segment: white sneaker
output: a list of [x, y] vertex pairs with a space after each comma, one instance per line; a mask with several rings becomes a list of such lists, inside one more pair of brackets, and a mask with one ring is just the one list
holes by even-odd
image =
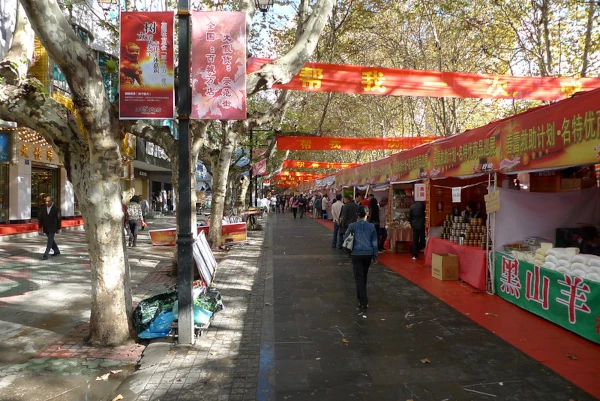
[[413, 260], [417, 260], [417, 257], [413, 256], [412, 258]]

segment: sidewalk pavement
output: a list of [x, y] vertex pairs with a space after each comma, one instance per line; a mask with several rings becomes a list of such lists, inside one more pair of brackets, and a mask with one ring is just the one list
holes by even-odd
[[[369, 309], [365, 312], [357, 309], [351, 265], [346, 254], [330, 247], [331, 231], [311, 219], [294, 219], [287, 214], [271, 214], [261, 222], [266, 231], [250, 232], [247, 246], [224, 253], [217, 272], [216, 283], [223, 296], [225, 309], [216, 315], [209, 329], [191, 346], [176, 346], [171, 339], [153, 341], [145, 350], [136, 371], [115, 386], [103, 399], [143, 400], [284, 401], [449, 400], [569, 400], [588, 401], [594, 398], [434, 297], [382, 265], [373, 266], [369, 273]], [[142, 272], [144, 263], [133, 269], [137, 276], [136, 299], [159, 292], [167, 283], [162, 282], [161, 266], [168, 266], [165, 259]], [[47, 388], [43, 398], [14, 397], [16, 389], [0, 385], [0, 400], [69, 400], [94, 398], [51, 398]], [[41, 313], [31, 317], [21, 336], [45, 332], [45, 316]], [[85, 323], [88, 311], [81, 305], [61, 317], [66, 334], [73, 328], [74, 316], [81, 314], [80, 321]], [[16, 374], [13, 368], [13, 376], [26, 375], [37, 378], [34, 386], [41, 385], [44, 375], [30, 370]], [[137, 248], [146, 254], [140, 261], [155, 260], [151, 248]], [[21, 311], [40, 311], [35, 307], [21, 302]], [[39, 305], [60, 301], [49, 296], [40, 300]], [[77, 284], [84, 275], [76, 270], [80, 277], [64, 284]], [[3, 362], [1, 374], [14, 366]], [[97, 374], [116, 368], [103, 366]], [[50, 370], [46, 375], [58, 376], [59, 371]], [[58, 331], [56, 323], [52, 328], [55, 338]], [[116, 367], [130, 366], [124, 361]], [[20, 336], [14, 335], [10, 339], [15, 342]], [[150, 277], [153, 272], [155, 280], [139, 278]], [[7, 338], [2, 329], [0, 338]], [[101, 362], [118, 360], [105, 358]]]
[[[90, 299], [90, 266], [86, 239], [84, 231], [65, 229], [55, 238], [62, 254], [44, 261], [40, 259], [46, 244], [46, 236], [14, 237], [0, 244], [0, 401], [77, 400], [98, 400], [120, 384], [123, 379], [132, 372], [144, 348], [138, 344], [115, 348], [94, 348], [86, 346], [82, 341], [89, 331]], [[147, 296], [162, 292], [177, 280], [168, 276], [173, 248], [151, 246], [147, 230], [139, 234], [138, 248], [128, 248], [131, 271], [133, 300], [135, 304]], [[150, 219], [149, 228], [155, 229], [175, 226], [175, 218]], [[95, 379], [108, 373], [106, 381]]]

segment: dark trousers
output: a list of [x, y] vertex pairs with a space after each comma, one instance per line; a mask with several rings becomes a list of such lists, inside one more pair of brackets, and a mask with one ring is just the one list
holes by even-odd
[[140, 220], [129, 220], [129, 226], [130, 230], [129, 243], [130, 247], [133, 243], [133, 246], [137, 246], [136, 245], [138, 230], [140, 226]]
[[55, 238], [55, 234], [54, 232], [52, 233], [46, 233], [47, 237], [47, 246], [44, 255], [48, 255], [50, 251], [51, 248], [55, 254], [56, 254], [60, 253], [59, 249], [54, 239]]
[[385, 226], [381, 227], [380, 228], [378, 234], [378, 244], [379, 250], [384, 250], [385, 241], [387, 240], [387, 230]]
[[291, 208], [293, 214], [294, 220], [297, 216], [297, 212], [298, 208], [294, 207]]
[[372, 259], [372, 255], [352, 255], [351, 257], [356, 287], [357, 298], [359, 301], [360, 305], [368, 305], [368, 300], [366, 287], [367, 285], [367, 278], [368, 272]]
[[302, 206], [299, 207], [300, 214], [300, 218], [304, 218], [303, 217], [306, 211], [306, 207]]
[[337, 247], [339, 241], [339, 237], [340, 225], [339, 223], [334, 222], [333, 236], [331, 244], [332, 247]]
[[413, 228], [413, 239], [412, 254], [414, 257], [418, 257], [420, 251], [424, 248], [425, 244], [425, 229], [417, 228]]

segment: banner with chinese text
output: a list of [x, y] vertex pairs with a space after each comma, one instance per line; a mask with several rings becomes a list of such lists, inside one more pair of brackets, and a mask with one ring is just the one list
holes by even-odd
[[174, 119], [174, 59], [173, 38], [174, 14], [170, 12], [121, 12], [120, 37], [119, 92], [119, 107], [120, 119]]
[[468, 175], [492, 171], [512, 172], [538, 170], [598, 163], [600, 153], [600, 120], [597, 114], [600, 110], [600, 90], [595, 90], [554, 104], [535, 108], [523, 113], [453, 136], [436, 141], [431, 146], [429, 177], [433, 178]]
[[259, 176], [266, 175], [267, 173], [267, 159], [263, 159], [253, 164], [252, 169], [253, 175], [255, 176]]
[[360, 163], [354, 163], [332, 162], [318, 162], [314, 161], [294, 160], [284, 160], [283, 164], [283, 168], [305, 168], [336, 169], [343, 169], [347, 168], [354, 167], [361, 165]]
[[214, 12], [192, 11], [192, 41], [193, 45], [192, 60], [192, 119], [223, 119], [240, 120], [246, 118], [246, 14], [239, 12]]
[[335, 137], [290, 136], [277, 136], [277, 149], [280, 150], [404, 150], [411, 149], [422, 144], [434, 141], [438, 137], [417, 137], [357, 138]]
[[[278, 84], [272, 88], [281, 89], [320, 92], [333, 92], [378, 95], [464, 98], [519, 99], [554, 101], [564, 99], [579, 91], [584, 91], [600, 88], [600, 78], [572, 78], [516, 76], [398, 69], [363, 66], [341, 65], [318, 63], [307, 63], [301, 71], [286, 85]], [[265, 64], [274, 60], [253, 57], [248, 60], [248, 72], [255, 72]]]
[[383, 184], [388, 182], [391, 175], [391, 161], [394, 156], [390, 156], [370, 163], [371, 166], [369, 176], [367, 180], [367, 184]]
[[407, 151], [401, 152], [391, 156], [391, 175], [390, 182], [395, 182], [412, 181], [427, 178], [427, 173], [430, 168], [429, 164], [430, 162], [429, 154], [430, 154], [431, 145], [423, 145]]
[[520, 307], [544, 318], [596, 343], [600, 343], [600, 283], [588, 280], [566, 273], [561, 273], [528, 263], [497, 252], [496, 256], [495, 277], [495, 294]]
[[367, 163], [353, 169], [354, 171], [354, 178], [352, 181], [352, 185], [356, 186], [358, 185], [362, 186], [367, 184], [367, 180], [370, 178], [371, 172], [371, 163]]

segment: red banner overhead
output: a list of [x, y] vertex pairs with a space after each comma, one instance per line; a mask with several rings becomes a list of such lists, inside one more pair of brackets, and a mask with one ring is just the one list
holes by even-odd
[[402, 137], [380, 138], [357, 138], [335, 137], [288, 136], [277, 136], [277, 146], [278, 150], [402, 150], [411, 149], [422, 144], [431, 142], [438, 137]]
[[[435, 97], [471, 98], [514, 99], [543, 100], [551, 101], [564, 99], [579, 91], [584, 91], [600, 87], [600, 78], [577, 78], [533, 77], [464, 73], [397, 69], [387, 68], [317, 63], [308, 63], [287, 85], [274, 85], [273, 88], [318, 92], [334, 92], [377, 95]], [[247, 63], [248, 72], [254, 72], [273, 60], [261, 58], [250, 58]]]
[[283, 163], [283, 168], [312, 168], [329, 169], [333, 168], [337, 169], [341, 169], [359, 166], [361, 163], [352, 163], [330, 162], [318, 162], [314, 161], [294, 160], [285, 160]]
[[291, 171], [282, 171], [277, 174], [279, 176], [289, 176], [302, 177], [321, 178], [327, 175], [325, 174], [319, 174], [303, 172]]

